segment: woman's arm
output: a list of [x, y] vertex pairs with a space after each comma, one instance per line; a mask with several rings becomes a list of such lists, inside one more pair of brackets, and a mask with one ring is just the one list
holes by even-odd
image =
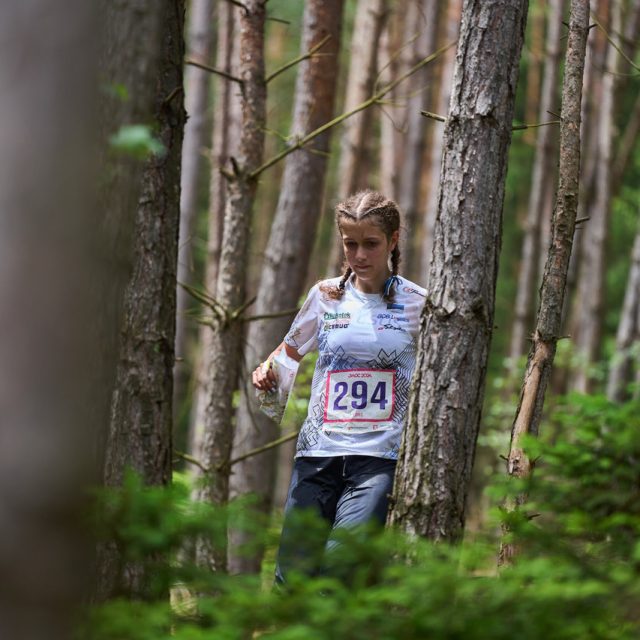
[[266, 361], [260, 364], [254, 371], [252, 375], [252, 382], [255, 388], [262, 391], [266, 391], [275, 389], [277, 385], [277, 381], [271, 365], [273, 358], [281, 352], [284, 347], [287, 355], [299, 363], [303, 356], [299, 354], [296, 349], [283, 342], [269, 355]]

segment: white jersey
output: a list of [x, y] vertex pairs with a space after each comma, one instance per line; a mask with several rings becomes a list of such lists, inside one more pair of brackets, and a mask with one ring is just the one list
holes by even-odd
[[304, 304], [283, 341], [303, 355], [317, 349], [319, 353], [314, 374], [307, 417], [302, 426], [298, 439], [296, 456], [321, 456], [366, 455], [392, 459], [397, 459], [415, 362], [420, 313], [424, 304], [425, 290], [404, 278], [394, 288], [394, 303], [387, 303], [380, 294], [369, 294], [359, 291], [352, 283], [353, 277], [346, 283], [343, 298], [336, 300], [332, 299], [320, 289], [338, 285], [340, 277], [324, 281], [312, 287]]

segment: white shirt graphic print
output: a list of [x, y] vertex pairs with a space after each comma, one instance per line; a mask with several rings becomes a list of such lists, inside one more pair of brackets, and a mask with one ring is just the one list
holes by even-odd
[[302, 355], [317, 349], [319, 353], [313, 378], [308, 414], [302, 426], [298, 440], [296, 456], [367, 455], [397, 460], [403, 425], [408, 405], [410, 385], [415, 362], [420, 313], [424, 304], [425, 290], [404, 278], [394, 288], [394, 303], [387, 303], [380, 294], [365, 294], [354, 287], [351, 277], [340, 300], [333, 300], [321, 290], [325, 287], [337, 286], [341, 278], [323, 281], [313, 287], [284, 340]]

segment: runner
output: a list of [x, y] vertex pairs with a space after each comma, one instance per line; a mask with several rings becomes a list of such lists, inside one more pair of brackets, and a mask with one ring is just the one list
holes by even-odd
[[[313, 574], [319, 572], [322, 556], [310, 541], [302, 539], [295, 530], [295, 510], [312, 508], [334, 529], [371, 522], [385, 523], [415, 361], [420, 312], [424, 304], [424, 289], [398, 275], [400, 215], [396, 203], [375, 191], [363, 191], [336, 205], [336, 223], [342, 236], [347, 268], [342, 276], [319, 282], [312, 289], [281, 345], [252, 373], [253, 385], [260, 390], [273, 389], [277, 381], [268, 361], [284, 348], [289, 356], [297, 361], [316, 348], [319, 354], [313, 378], [307, 418], [301, 427], [285, 511], [285, 518], [276, 567], [276, 582], [283, 585], [291, 568]], [[330, 533], [322, 542], [320, 551], [329, 550], [338, 543]]]

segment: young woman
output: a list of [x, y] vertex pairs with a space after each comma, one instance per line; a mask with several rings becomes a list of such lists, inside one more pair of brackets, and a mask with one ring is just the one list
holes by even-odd
[[[425, 290], [398, 275], [400, 215], [396, 204], [378, 192], [366, 191], [354, 195], [336, 206], [336, 222], [342, 238], [347, 266], [342, 277], [321, 281], [313, 287], [284, 340], [269, 357], [273, 357], [283, 349], [296, 361], [316, 348], [319, 353], [312, 384], [308, 413], [298, 437], [296, 457], [285, 510], [285, 518], [276, 569], [276, 582], [285, 583], [291, 568], [312, 573], [320, 570], [320, 557], [314, 544], [296, 531], [296, 510], [313, 509], [334, 529], [376, 521], [384, 525], [391, 490], [414, 366], [420, 313], [424, 303]], [[277, 381], [266, 361], [253, 372], [253, 385], [260, 390], [273, 389]], [[330, 533], [321, 543], [328, 550], [337, 544]]]

